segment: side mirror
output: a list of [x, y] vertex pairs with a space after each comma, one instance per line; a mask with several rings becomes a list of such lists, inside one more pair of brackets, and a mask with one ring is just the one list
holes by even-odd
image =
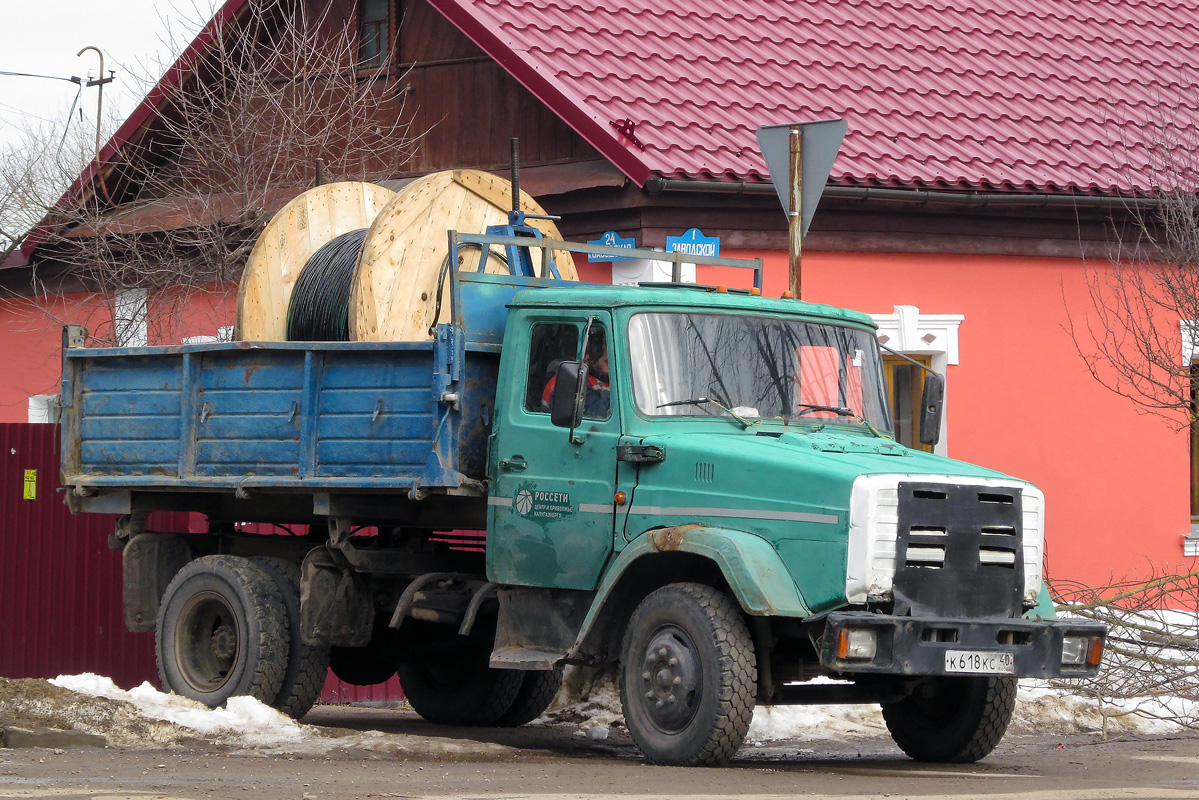
[[588, 366], [576, 361], [565, 361], [559, 364], [556, 374], [555, 384], [551, 397], [551, 421], [553, 425], [572, 429], [578, 427], [582, 419], [584, 394], [579, 391], [580, 387], [586, 385]]
[[935, 445], [939, 441], [943, 409], [944, 391], [944, 379], [940, 374], [933, 372], [925, 372], [924, 383], [921, 403], [919, 439], [922, 444], [929, 445]]

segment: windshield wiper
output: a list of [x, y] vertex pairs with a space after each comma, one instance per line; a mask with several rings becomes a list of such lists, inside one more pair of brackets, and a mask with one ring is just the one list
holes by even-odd
[[861, 422], [876, 438], [893, 439], [879, 431], [861, 415], [847, 407], [837, 407], [833, 406], [801, 403], [795, 405], [801, 410], [794, 414], [796, 418], [801, 417], [810, 412], [819, 411], [831, 412], [840, 416], [853, 418]]
[[793, 415], [797, 417], [803, 416], [807, 413], [817, 411], [823, 411], [835, 413], [840, 416], [857, 417], [857, 413], [846, 407], [837, 407], [825, 405], [807, 404], [796, 404], [796, 406], [802, 410]]
[[751, 426], [760, 424], [760, 420], [755, 420], [751, 421], [744, 418], [714, 399], [706, 397], [699, 397], [690, 399], [670, 402], [658, 405], [657, 409], [669, 407], [689, 405], [692, 406], [698, 406], [710, 403], [716, 406], [739, 422], [742, 426], [743, 431]]

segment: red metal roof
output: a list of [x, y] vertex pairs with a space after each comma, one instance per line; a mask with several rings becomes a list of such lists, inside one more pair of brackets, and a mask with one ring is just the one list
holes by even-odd
[[[1135, 123], [1154, 119], [1162, 103], [1175, 104], [1183, 127], [1195, 124], [1198, 93], [1189, 84], [1190, 65], [1199, 62], [1199, 4], [1189, 0], [890, 0], [621, 0], [429, 0], [440, 11], [638, 184], [654, 173], [669, 177], [769, 180], [753, 134], [757, 126], [844, 116], [850, 129], [831, 177], [832, 182], [929, 188], [1102, 193], [1154, 186], [1155, 179], [1144, 171], [1144, 148], [1129, 154], [1120, 141], [1140, 142]], [[635, 143], [615, 129], [620, 120], [632, 120]]]
[[[1199, 127], [1199, 84], [1190, 66], [1199, 62], [1199, 4], [1190, 0], [982, 0], [965, 6], [946, 0], [672, 0], [428, 0], [445, 16], [639, 185], [652, 176], [769, 181], [754, 135], [757, 126], [844, 116], [850, 128], [830, 179], [832, 183], [926, 188], [1106, 194], [1158, 186], [1137, 126], [1172, 114], [1180, 131]], [[131, 140], [205, 53], [220, 25], [234, 18], [247, 0], [228, 0], [101, 151], [101, 161], [110, 160]], [[21, 266], [47, 233], [43, 224], [1, 266]], [[62, 200], [76, 197], [94, 177], [94, 164], [81, 175]], [[633, 141], [616, 128], [631, 120]]]

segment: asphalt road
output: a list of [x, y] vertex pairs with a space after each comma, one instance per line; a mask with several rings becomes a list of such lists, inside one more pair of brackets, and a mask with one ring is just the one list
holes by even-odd
[[[1103, 743], [1086, 736], [1063, 737], [1010, 735], [988, 759], [972, 765], [925, 765], [908, 760], [887, 739], [879, 737], [848, 742], [794, 741], [743, 751], [731, 766], [713, 769], [662, 768], [644, 765], [628, 738], [618, 734], [600, 742], [577, 736], [574, 727], [461, 730], [428, 725], [409, 712], [359, 708], [319, 707], [304, 722], [338, 729], [346, 744], [332, 747], [322, 739], [321, 751], [302, 754], [259, 751], [227, 752], [221, 745], [203, 741], [178, 750], [127, 750], [88, 748], [0, 750], [0, 798], [91, 798], [95, 800], [245, 798], [256, 800], [323, 800], [330, 798], [750, 798], [814, 797], [859, 800], [878, 798], [993, 798], [997, 800], [1104, 800], [1120, 798], [1199, 798], [1199, 736], [1127, 739]], [[382, 731], [365, 750], [356, 731]]]

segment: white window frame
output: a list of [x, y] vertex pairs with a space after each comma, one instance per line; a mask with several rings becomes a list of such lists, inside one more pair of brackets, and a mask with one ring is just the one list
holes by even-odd
[[896, 305], [892, 314], [871, 314], [872, 318], [879, 327], [878, 334], [879, 342], [896, 351], [908, 355], [921, 355], [929, 357], [931, 368], [946, 377], [945, 396], [939, 442], [934, 447], [934, 454], [948, 456], [948, 434], [947, 427], [949, 400], [949, 384], [946, 367], [959, 364], [958, 329], [964, 319], [964, 314], [922, 314], [918, 307], [910, 305]]
[[[613, 285], [635, 285], [645, 282], [672, 282], [674, 262], [643, 259], [630, 259], [610, 262], [612, 272], [611, 281]], [[680, 273], [682, 283], [696, 283], [696, 263], [682, 263]]]
[[113, 337], [115, 345], [119, 347], [142, 347], [148, 345], [148, 292], [144, 289], [126, 289], [116, 291], [113, 300]]
[[[1199, 320], [1180, 320], [1180, 334], [1181, 352], [1180, 364], [1185, 367], [1189, 367], [1199, 360]], [[1183, 536], [1183, 557], [1199, 557], [1199, 524], [1191, 523], [1189, 532]]]
[[58, 423], [61, 410], [59, 404], [59, 394], [39, 394], [28, 397], [28, 423]]
[[216, 335], [201, 335], [182, 337], [181, 342], [184, 345], [206, 344], [211, 343], [231, 342], [233, 335], [233, 326], [222, 326], [218, 327]]

